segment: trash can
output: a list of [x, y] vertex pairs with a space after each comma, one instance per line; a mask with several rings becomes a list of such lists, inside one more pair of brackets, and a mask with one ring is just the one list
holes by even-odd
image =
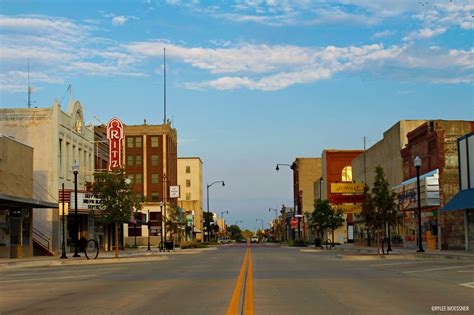
[[321, 239], [315, 239], [315, 247], [321, 247]]
[[165, 241], [165, 249], [169, 251], [169, 250], [173, 250], [174, 248], [174, 242], [172, 241]]

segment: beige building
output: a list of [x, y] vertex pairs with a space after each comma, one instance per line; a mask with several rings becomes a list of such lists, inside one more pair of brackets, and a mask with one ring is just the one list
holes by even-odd
[[[34, 148], [33, 189], [33, 198], [39, 199], [58, 204], [58, 192], [63, 182], [68, 189], [74, 189], [74, 177], [72, 171], [72, 165], [75, 160], [80, 166], [78, 178], [78, 190], [85, 189], [86, 182], [90, 182], [93, 178], [92, 174], [94, 167], [94, 132], [92, 126], [86, 126], [83, 117], [82, 107], [79, 101], [70, 102], [66, 111], [63, 110], [61, 105], [57, 99], [50, 108], [8, 108], [0, 109], [0, 133], [9, 136]], [[45, 237], [50, 239], [52, 252], [57, 255], [60, 243], [59, 216], [58, 209], [34, 209], [33, 224]]]
[[391, 186], [397, 185], [403, 182], [403, 170], [402, 159], [400, 151], [408, 143], [407, 134], [425, 122], [425, 120], [403, 120], [398, 122], [383, 133], [383, 138], [357, 157], [352, 162], [352, 172], [353, 180], [357, 182], [367, 182], [368, 186], [372, 187], [375, 176], [375, 168], [380, 165], [384, 170], [386, 178]]
[[178, 200], [178, 206], [186, 212], [192, 212], [194, 215], [193, 223], [194, 229], [193, 234], [196, 240], [201, 241], [203, 228], [202, 229], [203, 209], [203, 190], [202, 167], [202, 160], [198, 157], [178, 157], [178, 184], [180, 187], [181, 196]]

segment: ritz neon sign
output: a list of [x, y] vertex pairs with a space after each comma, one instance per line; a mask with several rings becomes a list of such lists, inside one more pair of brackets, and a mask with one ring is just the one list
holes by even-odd
[[122, 122], [117, 118], [112, 118], [107, 125], [107, 138], [109, 142], [109, 159], [108, 170], [111, 171], [115, 169], [118, 169], [122, 167], [122, 141], [124, 137], [123, 126]]

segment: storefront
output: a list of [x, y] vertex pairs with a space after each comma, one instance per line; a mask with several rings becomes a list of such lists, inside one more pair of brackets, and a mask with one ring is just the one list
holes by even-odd
[[0, 258], [20, 258], [33, 256], [33, 208], [38, 209], [46, 209], [57, 208], [56, 204], [38, 200], [2, 194], [0, 194]]
[[[435, 170], [420, 176], [420, 195], [422, 234], [422, 242], [426, 245], [428, 249], [433, 250], [439, 248], [439, 240], [438, 242], [440, 214], [439, 209], [440, 203], [439, 180], [439, 171]], [[412, 178], [393, 188], [398, 197], [398, 206], [399, 210], [403, 215], [403, 246], [406, 248], [416, 248], [418, 245], [418, 221], [417, 178]]]

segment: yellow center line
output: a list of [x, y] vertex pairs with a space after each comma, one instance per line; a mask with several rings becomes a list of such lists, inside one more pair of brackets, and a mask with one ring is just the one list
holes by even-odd
[[249, 251], [248, 262], [247, 276], [246, 283], [244, 301], [244, 310], [243, 314], [248, 315], [253, 315], [254, 313], [254, 304], [253, 285], [252, 264], [252, 256], [251, 251]]
[[237, 281], [232, 295], [231, 302], [228, 309], [226, 314], [229, 315], [238, 315], [239, 303], [241, 293], [245, 274], [246, 268], [247, 270], [248, 257], [250, 252], [250, 248], [247, 248]]

